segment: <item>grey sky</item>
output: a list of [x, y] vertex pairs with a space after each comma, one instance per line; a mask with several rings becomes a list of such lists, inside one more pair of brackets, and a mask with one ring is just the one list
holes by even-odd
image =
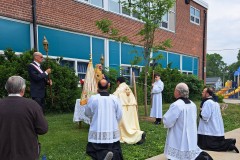
[[240, 48], [240, 0], [203, 0], [208, 3], [208, 10], [207, 43], [207, 53], [216, 53], [220, 54], [223, 58], [223, 61], [229, 65], [237, 61], [237, 57], [238, 51]]

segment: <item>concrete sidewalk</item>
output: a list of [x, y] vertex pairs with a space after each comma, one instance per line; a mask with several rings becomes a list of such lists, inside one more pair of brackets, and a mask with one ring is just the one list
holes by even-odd
[[240, 104], [240, 99], [223, 99], [223, 102], [233, 104]]
[[[236, 153], [235, 151], [223, 152], [219, 152], [207, 151], [212, 157], [215, 160], [240, 160], [240, 153]], [[239, 128], [237, 129], [236, 129], [232, 131], [225, 133], [225, 138], [236, 138], [237, 142], [236, 141], [236, 146], [240, 151], [240, 128]], [[162, 154], [148, 159], [146, 160], [167, 160], [167, 158]]]

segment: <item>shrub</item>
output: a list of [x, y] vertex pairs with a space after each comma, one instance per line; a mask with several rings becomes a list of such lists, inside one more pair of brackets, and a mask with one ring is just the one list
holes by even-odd
[[[47, 92], [46, 103], [46, 111], [64, 112], [73, 111], [75, 104], [75, 100], [80, 97], [80, 90], [78, 87], [78, 78], [73, 70], [68, 67], [59, 65], [56, 60], [52, 60], [48, 59], [48, 63], [46, 60], [42, 64], [43, 69], [49, 66], [52, 70], [51, 78], [53, 82], [52, 91], [52, 99], [50, 96], [50, 91], [48, 86]], [[4, 89], [5, 84], [7, 80], [10, 76], [17, 75], [22, 76], [26, 81], [26, 85], [27, 85], [25, 93], [25, 97], [30, 97], [30, 82], [28, 72], [28, 66], [32, 61], [32, 57], [33, 51], [28, 51], [18, 56], [15, 53], [12, 49], [8, 49], [4, 51], [4, 55], [0, 55], [0, 71], [1, 69], [0, 76], [0, 97], [3, 97], [7, 95], [7, 93]], [[53, 99], [53, 104], [52, 102]]]
[[[175, 87], [178, 83], [183, 82], [187, 84], [189, 88], [189, 93], [190, 91], [189, 98], [192, 100], [197, 100], [201, 99], [201, 94], [203, 87], [203, 81], [198, 79], [199, 78], [193, 75], [187, 75], [183, 74], [176, 69], [172, 69], [169, 67], [168, 67], [164, 69], [159, 65], [155, 67], [154, 73], [159, 73], [162, 81], [163, 81], [164, 85], [163, 96], [163, 102], [166, 103], [171, 103], [175, 100], [174, 95], [174, 91]], [[153, 72], [152, 68], [149, 69], [148, 82], [148, 100], [150, 100], [150, 94], [152, 79]], [[140, 75], [139, 81], [138, 83], [143, 85], [144, 79], [144, 73], [143, 71]]]

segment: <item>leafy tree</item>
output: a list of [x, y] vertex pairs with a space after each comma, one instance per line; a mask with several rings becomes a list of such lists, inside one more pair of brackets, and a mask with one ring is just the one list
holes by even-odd
[[[138, 19], [142, 21], [143, 23], [143, 28], [139, 30], [137, 35], [135, 36], [140, 36], [142, 37], [140, 41], [141, 44], [143, 44], [144, 51], [143, 53], [144, 67], [145, 65], [144, 74], [144, 100], [145, 112], [145, 116], [147, 116], [147, 112], [148, 110], [147, 108], [148, 90], [147, 86], [148, 78], [149, 65], [153, 58], [151, 58], [151, 53], [155, 54], [157, 50], [164, 50], [169, 47], [171, 47], [171, 42], [170, 40], [166, 40], [162, 42], [158, 43], [154, 41], [155, 32], [159, 28], [162, 21], [162, 18], [169, 10], [174, 4], [176, 0], [127, 0], [129, 1], [123, 0], [125, 1], [120, 1], [124, 9], [130, 13], [131, 12], [138, 16]], [[111, 26], [112, 24], [110, 20], [102, 19], [104, 20], [97, 21], [96, 24], [99, 29], [104, 33], [108, 34], [112, 39], [123, 42], [129, 42], [129, 39], [125, 36], [118, 36], [118, 30], [114, 28]]]
[[238, 51], [237, 60], [240, 61], [240, 50]]
[[206, 58], [207, 62], [206, 64], [207, 74], [206, 72], [207, 77], [211, 77], [222, 76], [226, 71], [225, 72], [227, 64], [222, 60], [222, 56], [216, 53], [213, 54], [207, 54]]
[[232, 65], [227, 66], [228, 73], [229, 73], [227, 78], [231, 80], [234, 80], [234, 73], [240, 66], [240, 49], [238, 52], [237, 58], [237, 62], [230, 64]]

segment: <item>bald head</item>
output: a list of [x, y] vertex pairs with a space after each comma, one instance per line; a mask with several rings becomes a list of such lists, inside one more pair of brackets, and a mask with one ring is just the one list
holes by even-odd
[[179, 83], [179, 85], [178, 83], [175, 89], [175, 92], [178, 92], [173, 94], [175, 95], [175, 98], [183, 97], [184, 98], [188, 98], [189, 96], [189, 89], [187, 85], [188, 84], [183, 83]]
[[35, 61], [39, 63], [41, 63], [43, 61], [43, 57], [42, 53], [38, 52], [34, 52], [33, 55], [34, 62]]
[[98, 84], [98, 89], [101, 90], [107, 90], [108, 88], [108, 81], [105, 79], [103, 79], [99, 81]]

